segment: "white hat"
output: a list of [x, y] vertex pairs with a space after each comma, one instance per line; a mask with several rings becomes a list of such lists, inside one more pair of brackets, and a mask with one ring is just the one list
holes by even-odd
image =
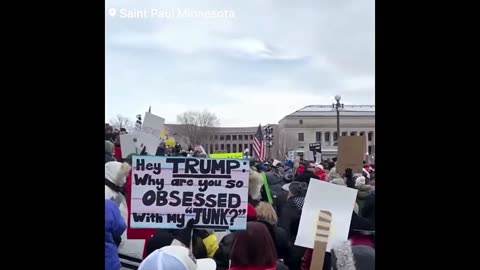
[[214, 260], [209, 258], [205, 259], [196, 259], [188, 248], [181, 246], [166, 246], [151, 253], [148, 257], [143, 260], [138, 269], [139, 270], [216, 270], [216, 264]]
[[365, 185], [365, 181], [366, 181], [365, 177], [361, 176], [359, 177], [357, 177], [355, 181], [356, 181], [355, 186], [356, 187], [358, 188], [359, 186], [364, 185]]

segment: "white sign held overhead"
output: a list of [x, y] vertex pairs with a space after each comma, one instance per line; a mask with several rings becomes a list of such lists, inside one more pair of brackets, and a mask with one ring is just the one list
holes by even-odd
[[160, 138], [160, 134], [162, 129], [164, 125], [165, 119], [163, 118], [148, 112], [146, 112], [141, 131], [142, 130], [145, 133], [150, 134], [157, 138]]
[[142, 154], [142, 153], [150, 155], [155, 155], [158, 147], [160, 143], [160, 137], [154, 137], [154, 135], [141, 132], [136, 132], [138, 133], [134, 133], [124, 134], [120, 135], [120, 142], [121, 146], [122, 158], [126, 158], [130, 154]]
[[330, 230], [330, 235], [328, 239], [327, 250], [328, 252], [335, 243], [347, 240], [353, 211], [357, 195], [357, 190], [338, 185], [333, 184], [312, 178], [309, 184], [303, 208], [295, 245], [301, 246], [313, 249], [317, 227], [318, 216], [321, 210], [325, 210], [331, 212], [332, 220]]

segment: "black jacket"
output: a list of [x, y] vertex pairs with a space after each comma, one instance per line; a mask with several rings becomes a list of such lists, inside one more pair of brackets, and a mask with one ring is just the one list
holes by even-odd
[[115, 157], [114, 157], [110, 154], [109, 153], [105, 153], [105, 164], [111, 161], [116, 161]]
[[361, 215], [372, 223], [374, 229], [375, 227], [375, 196], [373, 195], [374, 196], [369, 196], [365, 202], [365, 203], [362, 210]]
[[262, 221], [257, 221], [264, 224], [267, 228], [270, 233], [271, 236], [276, 248], [278, 259], [284, 259], [289, 255], [290, 249], [292, 245], [288, 234], [284, 229], [277, 226], [274, 226], [266, 222]]
[[295, 181], [308, 183], [306, 184], [308, 185], [310, 181], [310, 178], [320, 179], [316, 174], [310, 171], [306, 170], [301, 174], [296, 176], [294, 180]]
[[215, 253], [213, 257], [217, 265], [217, 269], [215, 270], [225, 270], [229, 268], [229, 259], [230, 255], [231, 247], [233, 244], [234, 237], [234, 233], [230, 233], [230, 234], [225, 235], [222, 239], [219, 244], [219, 247]]
[[278, 227], [282, 228], [288, 233], [290, 241], [294, 243], [298, 232], [298, 228], [302, 211], [301, 212], [301, 207], [294, 202], [301, 197], [290, 197], [282, 208], [279, 216]]

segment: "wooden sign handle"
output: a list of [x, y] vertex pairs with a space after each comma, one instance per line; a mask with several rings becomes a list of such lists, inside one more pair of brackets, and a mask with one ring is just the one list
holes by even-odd
[[332, 214], [328, 211], [321, 210], [319, 214], [318, 219], [315, 237], [314, 248], [312, 255], [312, 259], [311, 263], [310, 270], [316, 270], [323, 269], [324, 259], [330, 231], [330, 227], [332, 219]]

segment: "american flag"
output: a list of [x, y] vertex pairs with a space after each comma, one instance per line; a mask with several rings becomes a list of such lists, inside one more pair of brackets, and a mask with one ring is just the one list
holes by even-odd
[[266, 151], [266, 147], [263, 137], [261, 129], [261, 125], [258, 126], [257, 132], [254, 139], [253, 146], [254, 154], [257, 159], [261, 161], [264, 161], [265, 159]]

